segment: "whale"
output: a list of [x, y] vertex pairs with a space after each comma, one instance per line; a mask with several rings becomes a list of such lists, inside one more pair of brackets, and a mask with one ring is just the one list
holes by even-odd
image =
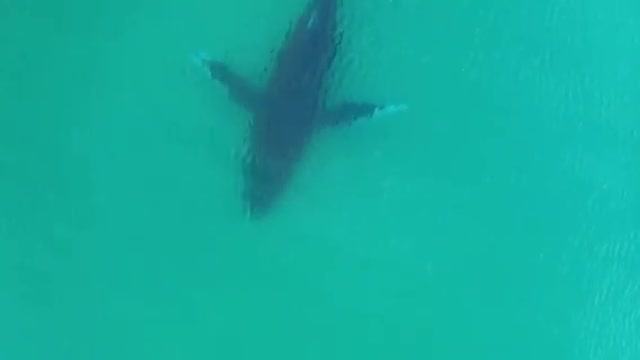
[[203, 68], [211, 79], [222, 85], [233, 102], [248, 112], [250, 116], [246, 152], [242, 158], [243, 200], [248, 216], [253, 219], [262, 218], [271, 212], [282, 197], [295, 173], [296, 166], [304, 157], [305, 151], [314, 135], [323, 129], [350, 124], [360, 119], [406, 111], [408, 105], [393, 103], [386, 104], [367, 101], [347, 100], [328, 105], [328, 96], [335, 82], [332, 72], [344, 31], [339, 21], [339, 0], [309, 0], [278, 50], [264, 85], [259, 86], [236, 71], [226, 62], [211, 56], [205, 51], [200, 50], [192, 56], [196, 64]]

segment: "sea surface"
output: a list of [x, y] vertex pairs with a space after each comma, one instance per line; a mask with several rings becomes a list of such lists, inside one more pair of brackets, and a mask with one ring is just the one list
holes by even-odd
[[636, 0], [441, 1], [421, 0], [350, 0], [340, 4], [344, 38], [332, 78], [332, 98], [407, 103], [409, 111], [323, 132], [315, 137], [284, 198], [267, 218], [253, 223], [243, 213], [239, 156], [246, 143], [248, 116], [192, 62], [192, 55], [204, 50], [259, 84], [265, 81], [278, 49], [307, 0], [100, 0], [88, 1], [0, 0], [0, 360], [226, 359], [640, 360], [640, 3]]

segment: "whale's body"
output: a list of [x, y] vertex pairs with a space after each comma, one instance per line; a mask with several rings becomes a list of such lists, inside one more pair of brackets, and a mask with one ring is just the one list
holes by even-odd
[[328, 109], [325, 103], [330, 72], [340, 41], [338, 28], [338, 0], [311, 0], [278, 52], [275, 63], [264, 89], [258, 89], [224, 63], [201, 55], [198, 59], [207, 69], [211, 77], [225, 86], [233, 100], [252, 113], [253, 119], [250, 128], [250, 141], [244, 167], [244, 198], [251, 217], [263, 216], [281, 195], [293, 173], [296, 165], [303, 155], [307, 144], [316, 131], [324, 127], [347, 123], [363, 117], [369, 117], [384, 112], [404, 109], [404, 106], [381, 105], [365, 102], [344, 102]]

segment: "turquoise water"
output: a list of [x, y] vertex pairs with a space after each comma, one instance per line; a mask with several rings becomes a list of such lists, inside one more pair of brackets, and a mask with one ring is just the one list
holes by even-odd
[[244, 140], [247, 115], [190, 63], [191, 53], [203, 49], [224, 59], [244, 74], [261, 81], [289, 25], [306, 2], [302, 0], [257, 0], [164, 2], [140, 1], [48, 2], [0, 0], [0, 230], [0, 359], [640, 359], [640, 161], [640, 3], [631, 0], [491, 1], [358, 0], [343, 4], [346, 38], [337, 72], [335, 97], [407, 102], [410, 112], [322, 134], [313, 143], [285, 199], [266, 221], [249, 224], [241, 213], [238, 153]]

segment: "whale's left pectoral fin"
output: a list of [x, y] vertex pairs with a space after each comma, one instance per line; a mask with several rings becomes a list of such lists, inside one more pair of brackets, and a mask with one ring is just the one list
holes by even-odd
[[195, 63], [203, 68], [213, 80], [217, 81], [225, 87], [229, 93], [230, 97], [237, 103], [249, 111], [256, 112], [262, 106], [263, 100], [263, 96], [262, 92], [245, 78], [234, 71], [224, 62], [213, 59], [205, 53], [202, 52], [195, 55], [193, 59]]
[[352, 123], [362, 118], [370, 118], [401, 112], [408, 110], [407, 105], [401, 104], [387, 104], [385, 105], [366, 102], [344, 102], [332, 108], [327, 109], [323, 117], [324, 124], [328, 126], [345, 125]]

